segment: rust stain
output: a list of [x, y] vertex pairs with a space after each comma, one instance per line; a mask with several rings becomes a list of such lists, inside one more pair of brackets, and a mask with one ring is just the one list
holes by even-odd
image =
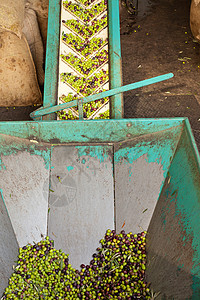
[[122, 226], [122, 229], [125, 225], [125, 219], [124, 222]]
[[54, 235], [57, 239], [57, 237], [52, 231], [52, 235]]
[[121, 56], [119, 55], [120, 54], [114, 51], [115, 56], [116, 54], [121, 60]]

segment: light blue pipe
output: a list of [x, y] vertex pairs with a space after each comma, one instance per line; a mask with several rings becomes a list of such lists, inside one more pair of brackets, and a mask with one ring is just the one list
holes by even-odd
[[51, 114], [68, 108], [77, 106], [81, 103], [82, 104], [90, 102], [104, 98], [112, 96], [131, 90], [139, 88], [146, 86], [166, 80], [167, 80], [173, 77], [174, 75], [173, 73], [169, 73], [167, 74], [155, 77], [145, 80], [134, 83], [120, 87], [116, 88], [97, 94], [82, 98], [82, 99], [71, 101], [70, 102], [50, 107], [41, 108], [31, 113], [30, 116], [33, 120], [44, 115]]

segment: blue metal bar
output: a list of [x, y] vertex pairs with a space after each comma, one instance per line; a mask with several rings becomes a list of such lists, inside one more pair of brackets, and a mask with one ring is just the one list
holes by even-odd
[[[109, 72], [110, 76], [110, 88], [111, 90], [121, 86], [122, 84], [122, 77], [121, 54], [120, 31], [120, 27], [119, 4], [119, 0], [108, 0], [108, 19], [109, 41], [109, 59], [110, 63], [109, 68], [110, 68]], [[110, 117], [113, 119], [119, 119], [123, 118], [124, 111], [123, 106], [123, 94], [116, 94], [111, 97], [110, 102]]]
[[[59, 1], [49, 0], [48, 26], [47, 45], [45, 69], [45, 75], [44, 92], [43, 107], [47, 107], [56, 105], [57, 101], [58, 76], [59, 49], [60, 37], [60, 4], [57, 2]], [[56, 115], [46, 116], [45, 120], [46, 119], [51, 120], [56, 118]]]
[[[166, 80], [171, 78], [175, 75], [173, 73], [170, 73], [163, 75], [152, 78], [127, 85], [120, 87], [107, 91], [97, 94], [82, 98], [81, 100], [82, 104], [90, 102], [115, 95], [131, 90], [146, 86]], [[74, 100], [67, 103], [62, 104], [51, 107], [46, 107], [40, 108], [30, 114], [30, 117], [34, 119], [40, 116], [41, 116], [54, 113], [58, 111], [72, 107], [77, 106], [80, 101], [80, 99], [76, 100]]]

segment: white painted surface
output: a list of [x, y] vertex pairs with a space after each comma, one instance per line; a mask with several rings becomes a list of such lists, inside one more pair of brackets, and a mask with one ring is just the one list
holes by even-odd
[[164, 173], [162, 165], [156, 162], [148, 162], [147, 154], [146, 153], [130, 164], [125, 157], [120, 163], [115, 164], [115, 192], [116, 214], [116, 219], [117, 231], [125, 230], [127, 232], [132, 232], [136, 233], [147, 229], [149, 224], [158, 199], [160, 193], [160, 189], [164, 179]]
[[[99, 159], [88, 155], [79, 155], [78, 147], [68, 146], [62, 146], [54, 148], [52, 155], [51, 184], [50, 203], [50, 208], [48, 226], [48, 231], [51, 238], [55, 240], [55, 246], [58, 250], [60, 248], [70, 255], [70, 261], [74, 267], [79, 268], [81, 263], [89, 263], [95, 250], [99, 245], [99, 240], [104, 236], [105, 232], [108, 228], [114, 228], [114, 197], [113, 182], [112, 159], [109, 155], [105, 161], [100, 163]], [[100, 149], [104, 148], [111, 151], [112, 147], [106, 146], [96, 146]], [[96, 147], [88, 147], [92, 151], [91, 149]]]
[[1, 157], [1, 161], [4, 166], [0, 171], [0, 187], [3, 191], [3, 195], [9, 214], [16, 237], [20, 247], [25, 245], [34, 241], [37, 242], [41, 240], [41, 234], [46, 235], [47, 229], [48, 192], [49, 188], [49, 170], [45, 168], [45, 163], [42, 157], [38, 155], [32, 155], [26, 151], [20, 152], [14, 154]]

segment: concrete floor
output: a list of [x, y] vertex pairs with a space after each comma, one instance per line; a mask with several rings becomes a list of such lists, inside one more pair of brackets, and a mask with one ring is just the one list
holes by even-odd
[[174, 78], [161, 83], [156, 84], [136, 90], [131, 91], [124, 94], [125, 118], [153, 117], [157, 118], [168, 117], [188, 117], [190, 121], [197, 144], [200, 150], [200, 44], [195, 42], [190, 30], [189, 23], [190, 0], [160, 0], [146, 1], [147, 8], [145, 12], [144, 6], [140, 6], [143, 0], [139, 0], [139, 7], [140, 11], [138, 16], [131, 16], [124, 7], [121, 13], [121, 33], [122, 55], [123, 77], [123, 84], [127, 84], [171, 72], [174, 73]]

